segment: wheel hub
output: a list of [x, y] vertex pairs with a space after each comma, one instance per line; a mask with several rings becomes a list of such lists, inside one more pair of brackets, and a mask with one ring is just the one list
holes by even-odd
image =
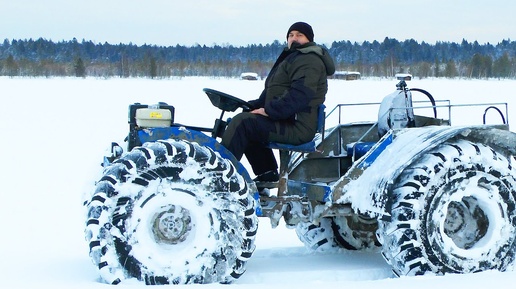
[[444, 222], [444, 231], [447, 236], [452, 239], [455, 244], [462, 249], [470, 249], [480, 240], [486, 235], [489, 224], [488, 218], [479, 205], [478, 200], [474, 197], [465, 197], [458, 201], [454, 201], [449, 204], [445, 221]]
[[170, 205], [169, 209], [155, 215], [152, 228], [153, 234], [157, 242], [174, 245], [183, 242], [187, 237], [192, 228], [192, 223], [190, 213], [189, 211], [180, 206]]

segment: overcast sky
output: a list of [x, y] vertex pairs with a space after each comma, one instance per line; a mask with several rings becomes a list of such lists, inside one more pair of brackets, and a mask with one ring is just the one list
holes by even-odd
[[284, 41], [288, 27], [295, 21], [305, 21], [313, 26], [316, 42], [329, 45], [334, 41], [348, 40], [352, 42], [375, 41], [382, 42], [385, 37], [394, 38], [400, 41], [411, 39], [432, 44], [437, 41], [460, 42], [464, 39], [470, 42], [477, 41], [481, 44], [487, 43], [496, 44], [504, 39], [516, 40], [516, 0], [415, 0], [411, 1], [381, 0], [208, 0], [0, 0], [0, 39], [35, 39], [42, 38], [56, 42], [76, 38], [80, 41], [84, 39], [99, 43], [107, 42], [112, 44], [125, 43], [171, 46], [176, 45], [230, 45], [265, 44], [277, 40]]

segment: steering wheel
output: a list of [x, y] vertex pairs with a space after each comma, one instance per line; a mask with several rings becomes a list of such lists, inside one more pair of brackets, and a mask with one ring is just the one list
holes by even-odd
[[241, 107], [243, 110], [251, 110], [252, 106], [248, 102], [228, 94], [213, 89], [207, 88], [202, 89], [208, 96], [212, 104], [216, 107], [224, 111], [230, 111], [232, 112]]

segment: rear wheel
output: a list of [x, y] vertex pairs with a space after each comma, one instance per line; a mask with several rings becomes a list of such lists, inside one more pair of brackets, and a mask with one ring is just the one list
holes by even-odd
[[312, 251], [322, 252], [325, 251], [334, 251], [339, 249], [340, 247], [338, 243], [336, 243], [331, 226], [332, 222], [331, 218], [321, 218], [318, 224], [309, 223], [305, 222], [300, 222], [295, 228], [296, 233], [299, 239], [305, 246], [307, 248]]
[[376, 237], [376, 232], [378, 228], [378, 223], [376, 219], [358, 215], [352, 215], [350, 216], [336, 217], [332, 218], [332, 229], [337, 243], [343, 248], [350, 250], [374, 250], [381, 246]]
[[342, 249], [351, 250], [372, 250], [377, 249], [380, 245], [376, 237], [376, 233], [378, 226], [376, 219], [367, 218], [357, 215], [352, 216], [330, 217], [322, 218], [318, 224], [306, 223], [300, 223], [295, 227], [299, 240], [308, 248], [313, 251], [329, 251]]
[[463, 140], [459, 140], [441, 145], [421, 158], [409, 167], [398, 177], [389, 193], [392, 199], [391, 222], [380, 222], [379, 234], [383, 245], [383, 254], [397, 275], [411, 275], [478, 272], [488, 270], [505, 270], [513, 264], [515, 256], [516, 216], [516, 173], [509, 160], [489, 147]]
[[184, 141], [165, 140], [135, 148], [105, 169], [104, 175], [96, 186], [96, 190], [88, 204], [88, 216], [86, 236], [90, 246], [90, 256], [99, 269], [101, 276], [106, 282], [114, 284], [133, 277], [148, 284], [228, 283], [244, 274], [247, 261], [254, 250], [254, 239], [257, 228], [257, 218], [254, 212], [254, 199], [248, 194], [245, 180], [237, 173], [232, 165], [209, 148]]

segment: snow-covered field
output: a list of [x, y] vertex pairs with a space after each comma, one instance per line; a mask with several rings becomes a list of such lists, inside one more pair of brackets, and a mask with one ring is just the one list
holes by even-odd
[[[111, 285], [100, 283], [97, 272], [88, 256], [88, 246], [84, 239], [83, 195], [98, 174], [103, 153], [113, 140], [122, 140], [127, 132], [127, 105], [136, 102], [150, 104], [163, 101], [176, 106], [176, 122], [210, 127], [220, 111], [213, 107], [202, 91], [204, 87], [220, 90], [248, 100], [257, 97], [263, 86], [263, 81], [244, 81], [233, 79], [189, 78], [169, 80], [127, 79], [50, 79], [0, 78], [1, 95], [0, 120], [2, 162], [1, 181], [0, 225], [2, 230], [0, 241], [0, 288], [107, 288]], [[343, 252], [338, 254], [310, 253], [303, 246], [293, 230], [286, 229], [284, 225], [272, 230], [267, 219], [261, 219], [256, 243], [257, 249], [248, 264], [248, 271], [232, 285], [201, 285], [205, 288], [233, 287], [238, 288], [340, 288], [484, 288], [513, 288], [516, 281], [516, 272], [486, 272], [478, 274], [395, 278], [379, 253]], [[507, 102], [509, 106], [509, 122], [512, 129], [516, 129], [516, 80], [418, 80], [408, 82], [409, 86], [427, 90], [438, 100], [449, 99], [455, 104], [485, 102]], [[331, 80], [326, 102], [329, 112], [337, 103], [380, 102], [382, 97], [395, 90], [396, 80], [363, 80], [356, 81]], [[481, 123], [483, 112], [469, 109], [456, 112], [452, 117], [455, 123]], [[345, 111], [343, 120], [374, 119], [376, 111], [365, 113], [356, 107]], [[492, 123], [499, 122], [499, 116], [490, 112], [487, 120]], [[121, 284], [122, 288], [145, 288], [140, 284]], [[414, 100], [425, 100], [422, 94]]]

